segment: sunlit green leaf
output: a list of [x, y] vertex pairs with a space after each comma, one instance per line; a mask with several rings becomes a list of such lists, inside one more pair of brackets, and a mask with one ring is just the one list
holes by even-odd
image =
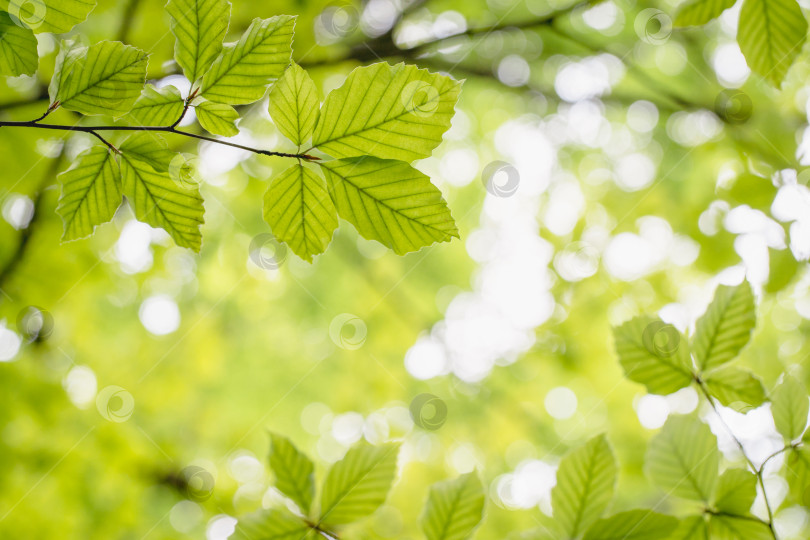
[[704, 380], [711, 395], [718, 399], [723, 405], [731, 407], [739, 411], [745, 411], [760, 405], [766, 400], [766, 393], [761, 381], [750, 371], [731, 366], [724, 366], [709, 373]]
[[703, 372], [715, 368], [734, 359], [748, 342], [756, 321], [755, 307], [753, 294], [748, 281], [736, 286], [718, 286], [713, 299], [704, 315], [697, 321], [693, 347], [698, 366]]
[[169, 150], [166, 141], [156, 132], [137, 132], [129, 136], [125, 141], [118, 145], [118, 149], [125, 155], [146, 163], [159, 172], [167, 172], [171, 167], [172, 162], [176, 159], [177, 154]]
[[710, 522], [711, 538], [715, 540], [773, 540], [774, 537], [769, 528], [766, 524], [753, 519], [736, 517], [724, 515], [716, 515], [711, 518]]
[[128, 115], [141, 126], [170, 126], [180, 118], [184, 107], [184, 101], [178, 89], [170, 85], [158, 89], [151, 85], [146, 85]]
[[121, 167], [123, 179], [123, 190], [134, 212], [137, 219], [155, 227], [163, 228], [172, 238], [178, 246], [190, 248], [199, 252], [201, 245], [200, 226], [203, 222], [203, 201], [197, 186], [186, 185], [180, 178], [172, 178], [168, 172], [158, 172], [150, 165], [123, 152], [121, 159]]
[[790, 494], [794, 502], [806, 507], [810, 505], [810, 448], [804, 446], [796, 449], [791, 449], [787, 452], [785, 472], [785, 478], [788, 483]]
[[175, 37], [175, 58], [189, 81], [194, 82], [202, 76], [222, 50], [224, 38], [228, 28], [230, 17], [230, 3], [224, 0], [170, 0], [166, 6], [166, 10], [171, 17], [171, 29]]
[[269, 112], [274, 122], [280, 131], [296, 145], [301, 145], [311, 137], [319, 112], [319, 101], [317, 88], [307, 72], [293, 62], [273, 87], [270, 93]]
[[691, 361], [688, 342], [673, 326], [655, 318], [649, 317], [637, 317], [614, 329], [615, 348], [626, 376], [631, 380], [645, 385], [651, 393], [662, 394], [669, 394], [687, 386], [692, 382]]
[[677, 26], [697, 26], [702, 25], [717, 17], [725, 10], [733, 6], [736, 0], [689, 0], [679, 7], [674, 23]]
[[332, 525], [343, 525], [370, 515], [384, 502], [395, 476], [397, 460], [400, 445], [396, 443], [389, 443], [377, 446], [373, 446], [366, 443], [360, 443], [348, 451], [343, 459], [334, 464], [329, 471], [322, 489], [321, 499], [320, 522]]
[[239, 134], [235, 122], [239, 117], [239, 113], [230, 105], [200, 99], [194, 102], [196, 115], [201, 126], [209, 132], [213, 134], [229, 137]]
[[681, 520], [680, 525], [667, 540], [709, 540], [709, 528], [707, 520], [702, 516], [694, 516]]
[[585, 533], [584, 540], [660, 540], [668, 537], [680, 525], [676, 518], [647, 510], [632, 510], [613, 515], [607, 518], [599, 520]]
[[115, 116], [123, 114], [130, 110], [140, 95], [145, 79], [147, 60], [146, 54], [137, 49], [118, 42], [103, 41], [86, 48], [73, 47], [67, 50], [52, 81], [50, 92], [51, 102], [59, 102], [62, 107], [88, 115], [102, 114]]
[[265, 509], [238, 519], [234, 534], [230, 538], [234, 540], [315, 540], [318, 536], [304, 521], [285, 510]]
[[295, 18], [287, 15], [263, 19], [255, 19], [237, 43], [228, 44], [214, 62], [210, 69], [204, 73], [201, 85], [201, 95], [212, 101], [234, 105], [251, 103], [262, 98], [269, 83], [280, 76], [290, 61], [292, 40]]
[[469, 537], [482, 519], [485, 499], [482, 484], [475, 473], [467, 473], [453, 480], [437, 483], [431, 486], [429, 496], [420, 520], [421, 528], [428, 540], [463, 540]]
[[58, 178], [62, 186], [62, 194], [56, 211], [62, 217], [64, 224], [63, 242], [88, 236], [93, 233], [95, 226], [111, 220], [122, 201], [122, 192], [119, 168], [111, 151], [106, 146], [94, 146], [80, 155], [75, 165], [70, 169], [60, 174]]
[[0, 0], [0, 10], [7, 12], [21, 23], [31, 29], [36, 33], [48, 32], [53, 33], [66, 33], [79, 23], [85, 20], [96, 4], [96, 0]]
[[796, 378], [789, 374], [785, 374], [782, 382], [773, 391], [771, 397], [771, 410], [777, 430], [782, 434], [786, 441], [792, 441], [800, 437], [804, 433], [807, 422], [810, 405], [806, 389]]
[[367, 155], [410, 162], [416, 159], [428, 157], [441, 142], [443, 134], [450, 126], [462, 84], [446, 76], [429, 72], [411, 65], [380, 63], [355, 69], [341, 87], [331, 92], [325, 99], [313, 136], [313, 146], [337, 158]]
[[381, 242], [400, 255], [437, 242], [444, 242], [458, 236], [458, 231], [440, 191], [430, 181], [428, 177], [404, 162], [366, 157], [335, 160], [322, 163], [326, 175], [329, 192], [340, 216], [353, 224], [364, 238]]
[[599, 519], [612, 499], [617, 475], [617, 464], [611, 448], [605, 436], [601, 435], [592, 439], [582, 446], [573, 450], [561, 460], [557, 473], [557, 482], [551, 493], [553, 517], [567, 538], [575, 538], [586, 531], [595, 522]]
[[719, 457], [716, 438], [707, 425], [692, 416], [671, 415], [667, 420], [659, 433], [649, 443], [645, 461], [645, 473], [657, 486], [670, 494], [692, 500], [711, 503], [718, 477]]
[[737, 39], [741, 50], [747, 61], [750, 68], [761, 75], [777, 87], [785, 77], [790, 67], [800, 52], [806, 37], [808, 26], [799, 4], [794, 0], [743, 0], [737, 32]]
[[313, 256], [322, 253], [327, 247], [338, 224], [336, 209], [324, 185], [324, 180], [315, 173], [302, 165], [296, 164], [274, 178], [264, 198], [264, 217], [277, 239], [287, 244], [301, 258], [311, 262]]
[[0, 12], [0, 75], [14, 76], [25, 75], [33, 75], [38, 68], [37, 40], [32, 31], [15, 24], [7, 13]]
[[748, 515], [757, 493], [756, 485], [757, 481], [756, 475], [744, 469], [727, 469], [719, 478], [716, 495], [715, 506], [719, 511], [737, 515]]
[[277, 434], [271, 433], [271, 446], [269, 460], [270, 467], [275, 475], [275, 487], [295, 502], [305, 515], [309, 512], [314, 496], [315, 483], [314, 474], [314, 466], [311, 460], [294, 446], [290, 440]]

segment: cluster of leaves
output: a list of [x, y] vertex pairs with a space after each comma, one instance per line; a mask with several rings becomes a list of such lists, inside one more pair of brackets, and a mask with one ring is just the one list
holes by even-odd
[[538, 540], [582, 539], [587, 540], [632, 539], [665, 539], [679, 526], [676, 518], [644, 509], [638, 509], [617, 513], [606, 518], [601, 518], [613, 499], [618, 472], [617, 462], [612, 449], [604, 435], [598, 435], [582, 446], [571, 451], [561, 460], [557, 473], [557, 481], [551, 495], [553, 520], [535, 530], [521, 534], [520, 538]]
[[671, 416], [649, 444], [645, 465], [646, 475], [668, 494], [701, 504], [702, 512], [682, 519], [672, 539], [713, 538], [742, 539], [774, 538], [772, 516], [777, 509], [772, 507], [765, 496], [769, 519], [763, 520], [750, 514], [759, 483], [764, 491], [763, 473], [771, 458], [788, 452], [785, 476], [796, 503], [806, 504], [810, 486], [810, 457], [804, 439], [809, 407], [807, 392], [793, 376], [786, 374], [769, 396], [760, 380], [754, 373], [728, 364], [737, 358], [749, 340], [755, 324], [755, 302], [750, 286], [745, 282], [737, 286], [720, 286], [706, 312], [696, 323], [694, 336], [689, 339], [672, 326], [652, 317], [638, 317], [614, 329], [616, 350], [627, 378], [646, 386], [650, 393], [668, 394], [693, 384], [715, 410], [718, 403], [742, 411], [760, 406], [769, 398], [775, 427], [784, 438], [785, 446], [758, 466], [748, 458], [741, 443], [740, 448], [749, 469], [730, 467], [720, 474], [721, 457], [716, 438], [707, 425], [695, 416]]
[[[175, 41], [175, 59], [192, 86], [185, 98], [175, 86], [145, 85], [147, 54], [123, 43], [105, 41], [89, 46], [63, 40], [49, 88], [51, 105], [41, 119], [2, 125], [85, 131], [101, 141], [80, 155], [74, 167], [59, 176], [64, 190], [57, 210], [64, 220], [64, 241], [90, 236], [97, 225], [110, 220], [126, 196], [139, 220], [166, 230], [178, 245], [200, 251], [204, 203], [185, 157], [170, 150], [160, 133], [182, 134], [215, 142], [222, 141], [176, 129], [191, 107], [203, 129], [214, 135], [230, 137], [238, 134], [239, 106], [262, 100], [271, 84], [269, 112], [278, 129], [299, 148], [295, 154], [238, 146], [261, 154], [297, 159], [297, 163], [274, 178], [264, 200], [264, 216], [276, 237], [307, 261], [327, 248], [340, 216], [352, 223], [365, 238], [379, 241], [400, 255], [459, 235], [441, 192], [410, 162], [430, 156], [450, 124], [462, 84], [450, 78], [408, 65], [380, 63], [355, 69], [341, 87], [331, 92], [321, 106], [317, 88], [307, 72], [291, 62], [295, 17], [285, 15], [255, 20], [235, 43], [224, 43], [230, 20], [230, 3], [224, 0], [170, 0], [167, 6]], [[42, 4], [42, 18], [28, 28], [23, 21], [32, 19], [14, 17], [14, 8], [0, 16], [1, 73], [12, 75], [33, 73], [37, 66], [35, 31], [64, 32], [85, 18], [93, 3], [76, 0], [56, 2], [49, 0]], [[85, 115], [106, 115], [122, 120], [126, 125], [73, 127], [41, 124], [42, 119], [59, 107]], [[100, 135], [106, 131], [135, 132], [115, 146]], [[326, 160], [310, 154], [314, 149], [336, 159]], [[308, 151], [300, 150], [310, 140]]]
[[[286, 508], [265, 509], [239, 519], [234, 538], [244, 540], [297, 539], [323, 537], [336, 539], [343, 528], [370, 515], [385, 502], [397, 472], [397, 460], [400, 447], [399, 443], [388, 443], [377, 446], [361, 443], [349, 449], [344, 457], [330, 468], [322, 485], [319, 498], [315, 498], [316, 488], [313, 462], [295, 447], [289, 439], [276, 434], [271, 434], [270, 468], [275, 476], [275, 488], [292, 503]], [[427, 540], [462, 540], [470, 536], [483, 518], [484, 506], [483, 486], [475, 473], [469, 473], [452, 480], [437, 483], [432, 486], [420, 520], [420, 526]]]
[[[797, 0], [742, 0], [736, 38], [750, 68], [778, 87], [786, 76], [789, 69], [801, 52], [808, 30], [808, 23]], [[674, 21], [676, 26], [692, 26], [703, 25], [716, 18], [723, 12], [736, 4], [736, 0], [688, 0], [679, 8]]]

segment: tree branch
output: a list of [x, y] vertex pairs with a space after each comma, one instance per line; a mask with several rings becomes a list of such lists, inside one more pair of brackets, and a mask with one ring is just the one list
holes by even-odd
[[103, 131], [144, 131], [168, 133], [196, 139], [240, 149], [261, 155], [294, 158], [309, 161], [317, 161], [321, 158], [304, 153], [299, 154], [280, 152], [261, 149], [238, 144], [206, 136], [179, 130], [172, 126], [76, 126], [57, 124], [45, 124], [35, 121], [0, 121], [0, 128], [5, 127], [30, 128], [88, 133], [96, 137], [117, 152], [98, 132]]

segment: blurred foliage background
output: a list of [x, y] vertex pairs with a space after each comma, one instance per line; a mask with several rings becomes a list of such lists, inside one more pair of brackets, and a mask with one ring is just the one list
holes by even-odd
[[[737, 6], [704, 28], [673, 31], [653, 8], [672, 14], [675, 3], [620, 0], [575, 4], [537, 0], [371, 0], [366, 4], [289, 1], [258, 3], [235, 0], [230, 35], [237, 36], [254, 17], [298, 14], [293, 55], [325, 93], [338, 86], [353, 67], [376, 60], [407, 61], [466, 80], [453, 127], [433, 157], [416, 164], [443, 190], [463, 238], [399, 258], [343, 224], [328, 251], [311, 265], [279, 253], [279, 269], [260, 268], [248, 256], [252, 239], [266, 232], [259, 201], [271, 176], [289, 165], [284, 160], [200, 145], [199, 171], [205, 202], [204, 246], [199, 256], [173, 245], [166, 234], [135, 221], [127, 209], [87, 240], [61, 245], [55, 174], [91, 143], [88, 136], [0, 129], [0, 202], [0, 361], [0, 536], [27, 538], [226, 538], [233, 529], [233, 517], [278, 500], [265, 465], [269, 429], [286, 434], [325, 468], [358, 439], [405, 438], [400, 475], [387, 504], [346, 538], [419, 538], [415, 522], [430, 484], [477, 468], [488, 488], [487, 517], [477, 537], [494, 538], [535, 526], [548, 501], [559, 456], [597, 432], [606, 432], [622, 465], [616, 510], [659, 503], [663, 496], [641, 474], [645, 442], [671, 412], [691, 412], [699, 401], [691, 389], [666, 397], [647, 396], [642, 387], [623, 379], [612, 348], [610, 327], [640, 313], [656, 312], [683, 330], [703, 311], [716, 284], [750, 279], [759, 296], [758, 328], [742, 359], [771, 386], [786, 369], [810, 383], [802, 368], [808, 353], [810, 217], [806, 148], [809, 63], [803, 54], [779, 92], [749, 72], [734, 40]], [[162, 0], [101, 1], [89, 18], [72, 32], [92, 42], [117, 38], [150, 52], [149, 78], [181, 85], [172, 58], [173, 41]], [[37, 118], [47, 106], [46, 87], [58, 42], [42, 33], [38, 76], [0, 80], [0, 114], [13, 121]], [[240, 140], [279, 150], [286, 148], [261, 101], [243, 112]], [[776, 435], [758, 412], [729, 413], [742, 439], [754, 445]], [[47, 338], [28, 343], [17, 321], [28, 306], [39, 307], [54, 324]], [[806, 538], [810, 522], [806, 510], [788, 503], [776, 519], [783, 538]], [[425, 392], [439, 399], [416, 409], [417, 426], [408, 407]], [[185, 139], [172, 140], [177, 150], [196, 150]], [[57, 110], [54, 121], [70, 122], [73, 113]], [[668, 500], [657, 510], [678, 512]]]

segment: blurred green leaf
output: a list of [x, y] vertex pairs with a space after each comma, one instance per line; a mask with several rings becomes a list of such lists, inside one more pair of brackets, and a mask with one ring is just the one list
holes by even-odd
[[0, 10], [8, 12], [30, 28], [36, 33], [50, 32], [55, 34], [68, 32], [76, 25], [85, 20], [96, 5], [96, 0], [0, 0]]
[[693, 342], [693, 349], [699, 368], [703, 371], [708, 371], [734, 359], [748, 342], [756, 322], [756, 314], [753, 293], [747, 281], [737, 286], [718, 286], [713, 299], [704, 315], [696, 322], [696, 330]]
[[649, 443], [645, 461], [645, 473], [657, 486], [670, 494], [694, 501], [701, 501], [707, 504], [712, 501], [717, 482], [720, 455], [717, 446], [716, 438], [709, 428], [693, 416], [672, 415], [667, 420], [659, 433]]
[[680, 524], [673, 534], [666, 540], [710, 540], [708, 521], [701, 515], [699, 516], [692, 516], [681, 520]]
[[601, 434], [566, 455], [560, 463], [557, 473], [557, 482], [551, 493], [552, 510], [556, 522], [567, 538], [575, 538], [587, 531], [590, 526], [600, 518], [612, 499], [617, 475], [617, 464], [611, 448], [605, 436]]
[[710, 394], [716, 398], [724, 405], [742, 412], [761, 405], [766, 399], [766, 393], [761, 381], [750, 371], [731, 366], [724, 366], [708, 373], [704, 381]]
[[233, 540], [313, 540], [319, 537], [311, 528], [298, 517], [293, 515], [286, 510], [268, 509], [259, 511], [239, 519], [232, 537]]
[[721, 13], [735, 4], [736, 0], [687, 0], [678, 10], [674, 22], [675, 26], [697, 26], [702, 25], [718, 17]]
[[800, 437], [804, 432], [807, 424], [809, 404], [806, 390], [796, 378], [789, 374], [785, 374], [783, 380], [773, 391], [771, 397], [771, 410], [777, 430], [782, 434], [786, 441], [790, 442]]
[[483, 518], [484, 506], [485, 499], [482, 485], [476, 473], [469, 473], [452, 480], [436, 483], [431, 486], [427, 502], [420, 520], [421, 528], [428, 540], [463, 540], [469, 537]]
[[676, 518], [647, 510], [631, 510], [614, 515], [596, 522], [589, 528], [583, 540], [658, 540], [666, 538], [675, 531], [680, 523]]
[[315, 490], [314, 465], [308, 457], [297, 449], [289, 439], [271, 432], [271, 445], [269, 459], [270, 467], [275, 476], [275, 487], [285, 495], [295, 502], [305, 516], [310, 512]]
[[808, 26], [801, 8], [795, 0], [744, 0], [741, 8], [737, 34], [737, 39], [741, 50], [747, 61], [750, 68], [778, 87], [799, 53], [806, 38]]
[[723, 540], [773, 540], [774, 537], [769, 528], [766, 524], [749, 518], [744, 518], [722, 515], [714, 515], [710, 521], [710, 526], [712, 535], [712, 539]]
[[0, 75], [14, 76], [25, 75], [32, 75], [36, 72], [38, 65], [37, 40], [32, 31], [15, 24], [7, 13], [0, 12]]
[[321, 498], [320, 523], [331, 525], [343, 525], [356, 521], [373, 513], [385, 500], [393, 482], [396, 472], [397, 461], [400, 445], [396, 443], [388, 443], [377, 446], [373, 446], [366, 443], [361, 443], [349, 449], [343, 459], [334, 464], [329, 471], [322, 489]]
[[715, 502], [715, 506], [718, 511], [743, 516], [748, 515], [756, 497], [757, 491], [757, 479], [755, 475], [749, 471], [742, 469], [728, 469], [719, 477]]
[[673, 326], [653, 317], [637, 317], [613, 329], [616, 351], [626, 376], [631, 380], [645, 385], [649, 392], [657, 394], [669, 394], [689, 385], [693, 380], [688, 342]]

